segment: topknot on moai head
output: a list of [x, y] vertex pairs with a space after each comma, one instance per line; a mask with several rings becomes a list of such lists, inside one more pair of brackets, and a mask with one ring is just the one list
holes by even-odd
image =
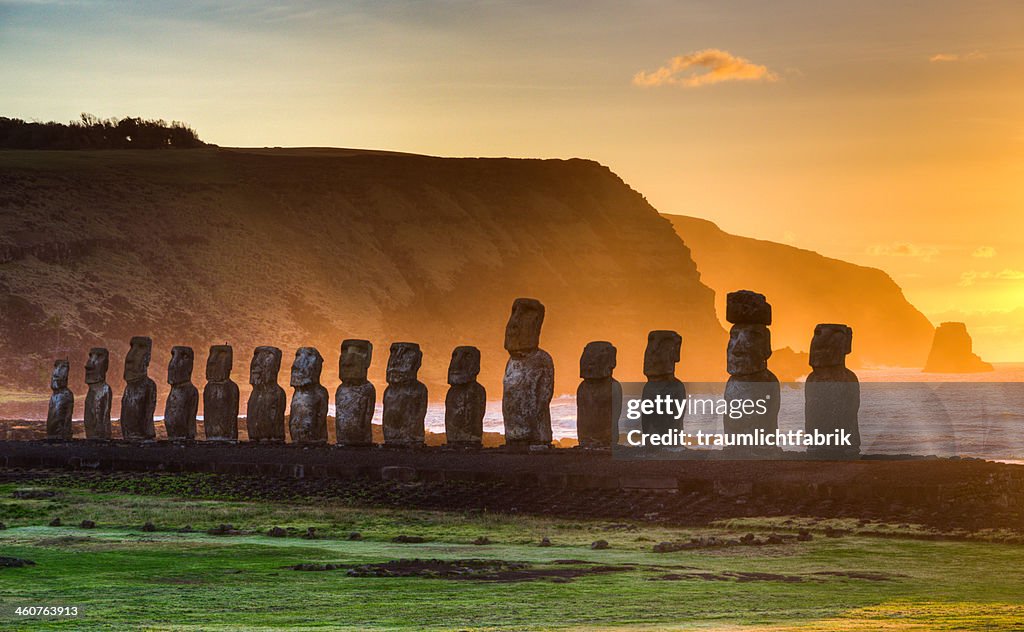
[[291, 371], [290, 386], [298, 388], [319, 384], [321, 376], [323, 363], [323, 359], [319, 351], [313, 347], [302, 347], [297, 349]]
[[151, 359], [152, 351], [152, 338], [143, 336], [136, 336], [131, 339], [130, 344], [130, 349], [125, 359], [124, 374], [125, 381], [130, 383], [144, 379], [148, 377], [148, 370]]
[[845, 356], [852, 352], [852, 328], [843, 324], [823, 323], [816, 325], [810, 347], [809, 358], [810, 365], [815, 368], [820, 368], [845, 365]]
[[770, 326], [772, 321], [772, 310], [764, 295], [748, 290], [741, 290], [727, 293], [726, 310], [726, 320], [732, 324], [748, 324]]
[[109, 364], [109, 353], [107, 349], [97, 347], [90, 349], [85, 366], [85, 382], [88, 384], [96, 384], [105, 382]]
[[506, 327], [504, 347], [510, 353], [526, 353], [539, 348], [541, 330], [545, 315], [545, 307], [540, 301], [530, 298], [516, 298], [513, 304], [511, 314]]
[[367, 379], [368, 370], [372, 359], [372, 344], [369, 340], [355, 339], [346, 339], [341, 343], [339, 363], [339, 376], [342, 382], [361, 382]]
[[480, 371], [481, 354], [479, 349], [473, 346], [459, 346], [453, 349], [452, 355], [448, 371], [448, 385], [469, 384], [475, 382]]
[[233, 362], [233, 349], [231, 345], [223, 344], [225, 345], [215, 345], [210, 347], [206, 370], [206, 378], [208, 382], [215, 383], [226, 382], [230, 380]]
[[402, 342], [396, 342], [391, 345], [389, 358], [386, 373], [387, 384], [401, 384], [416, 381], [422, 360], [422, 352], [418, 343]]
[[644, 375], [650, 378], [673, 376], [675, 372], [675, 367], [680, 358], [682, 338], [677, 332], [670, 330], [654, 330], [649, 332], [647, 345], [644, 357]]
[[767, 326], [760, 324], [738, 324], [731, 327], [727, 355], [727, 372], [733, 376], [750, 375], [766, 371], [768, 360], [772, 354], [770, 331]]
[[194, 365], [194, 351], [191, 347], [185, 346], [173, 346], [171, 352], [171, 358], [168, 365], [168, 383], [172, 385], [181, 384], [185, 384], [191, 381]]
[[69, 372], [70, 367], [68, 359], [57, 359], [54, 363], [51, 375], [51, 390], [55, 392], [68, 388]]
[[617, 349], [608, 341], [591, 341], [585, 346], [580, 359], [580, 378], [585, 379], [597, 379], [610, 378], [616, 365]]
[[282, 361], [282, 350], [273, 346], [259, 346], [255, 348], [252, 360], [250, 366], [250, 384], [255, 385], [268, 385], [277, 383]]

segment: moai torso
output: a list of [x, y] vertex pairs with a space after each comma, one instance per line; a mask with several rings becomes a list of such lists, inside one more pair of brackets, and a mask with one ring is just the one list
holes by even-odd
[[238, 385], [230, 379], [233, 362], [233, 348], [229, 345], [215, 345], [210, 348], [206, 372], [207, 383], [203, 393], [204, 431], [206, 440], [223, 441], [238, 441], [239, 390]]
[[[685, 401], [687, 396], [685, 385], [675, 375], [675, 369], [680, 357], [682, 337], [676, 332], [671, 330], [654, 330], [649, 333], [644, 358], [644, 373], [647, 379], [642, 392], [642, 399], [654, 401], [657, 397], [668, 398], [678, 401]], [[677, 418], [671, 414], [646, 413], [641, 416], [641, 426], [644, 433], [659, 434], [675, 430], [682, 430], [684, 415]]]
[[372, 345], [368, 340], [349, 339], [342, 342], [339, 363], [339, 376], [342, 382], [336, 390], [335, 409], [336, 443], [340, 445], [355, 446], [369, 446], [373, 444], [372, 423], [376, 399], [376, 391], [374, 385], [366, 379], [372, 356]]
[[111, 439], [111, 424], [110, 417], [112, 398], [112, 390], [106, 382], [106, 375], [109, 363], [109, 354], [106, 348], [91, 348], [85, 368], [87, 385], [89, 389], [86, 398], [84, 416], [84, 422], [86, 438], [91, 439], [107, 440]]
[[[771, 306], [761, 294], [744, 290], [727, 294], [727, 320], [732, 324], [727, 354], [727, 369], [730, 375], [725, 391], [724, 398], [731, 408], [723, 417], [723, 429], [726, 434], [750, 434], [759, 429], [767, 433], [774, 433], [777, 429], [781, 395], [779, 381], [768, 369], [767, 362], [771, 355], [771, 343], [769, 326], [771, 322]], [[742, 410], [742, 401], [763, 402], [763, 408]]]
[[260, 346], [255, 349], [250, 368], [250, 382], [252, 389], [247, 405], [247, 427], [249, 441], [283, 442], [285, 438], [286, 391], [277, 383], [282, 359], [281, 349], [271, 346]]
[[428, 399], [427, 387], [416, 378], [422, 361], [422, 351], [417, 343], [397, 342], [391, 345], [387, 371], [387, 380], [388, 384], [383, 397], [383, 432], [385, 445], [398, 446], [422, 446], [425, 439], [425, 421]]
[[155, 440], [154, 416], [157, 396], [156, 383], [147, 375], [152, 353], [152, 339], [147, 337], [134, 337], [131, 341], [131, 347], [125, 359], [124, 377], [126, 384], [121, 403], [121, 415], [120, 420], [122, 435], [125, 440]]
[[54, 364], [50, 384], [52, 392], [49, 402], [46, 426], [46, 434], [48, 439], [70, 440], [73, 434], [72, 419], [74, 404], [74, 397], [72, 392], [68, 387], [69, 364], [67, 360], [57, 360]]
[[448, 382], [450, 386], [445, 399], [445, 423], [446, 441], [449, 446], [479, 447], [482, 443], [483, 420], [486, 410], [486, 389], [476, 380], [480, 370], [480, 350], [469, 345], [454, 348], [448, 372]]
[[818, 324], [810, 345], [810, 363], [813, 368], [805, 383], [805, 432], [812, 433], [816, 430], [822, 433], [832, 433], [838, 430], [849, 433], [851, 446], [808, 446], [808, 453], [813, 454], [843, 456], [856, 456], [860, 451], [859, 419], [860, 390], [858, 377], [844, 365], [846, 357], [852, 350], [852, 329], [846, 325], [836, 324]]
[[577, 434], [580, 445], [585, 448], [602, 448], [611, 446], [618, 438], [618, 420], [621, 407], [622, 391], [620, 383], [611, 376], [616, 365], [616, 349], [610, 342], [596, 341], [587, 344], [580, 358], [580, 376], [583, 380], [577, 389]]
[[506, 367], [503, 382], [502, 409], [506, 443], [513, 445], [550, 445], [552, 438], [550, 404], [553, 394], [554, 372], [553, 361], [547, 352], [539, 348], [539, 340], [545, 313], [544, 305], [534, 299], [517, 298], [514, 302], [511, 315], [506, 327], [505, 348], [510, 354]]
[[194, 350], [190, 347], [176, 346], [172, 348], [171, 357], [168, 367], [168, 383], [172, 386], [165, 404], [164, 423], [168, 440], [195, 440], [199, 395], [197, 387], [191, 381], [194, 364]]
[[328, 392], [320, 383], [323, 359], [317, 349], [310, 347], [304, 347], [297, 350], [291, 373], [291, 385], [294, 389], [291, 404], [289, 426], [292, 443], [325, 443], [328, 439], [327, 434]]

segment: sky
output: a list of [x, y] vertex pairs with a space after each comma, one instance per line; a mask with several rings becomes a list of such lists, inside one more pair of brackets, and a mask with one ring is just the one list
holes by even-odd
[[66, 121], [86, 111], [101, 117], [129, 115], [187, 121], [208, 141], [225, 146], [331, 146], [373, 148], [449, 156], [583, 157], [605, 163], [661, 211], [704, 217], [737, 234], [778, 241], [887, 271], [932, 321], [965, 320], [981, 356], [994, 361], [1024, 361], [1024, 2], [967, 2], [628, 2], [408, 2], [115, 2], [104, 0], [0, 0], [0, 116]]

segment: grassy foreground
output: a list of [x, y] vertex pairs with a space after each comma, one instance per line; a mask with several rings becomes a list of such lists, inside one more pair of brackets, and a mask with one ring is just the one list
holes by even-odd
[[[0, 605], [80, 605], [85, 616], [69, 620], [0, 618], [0, 629], [154, 629], [159, 630], [276, 629], [548, 629], [555, 628], [876, 630], [1007, 629], [1024, 625], [1024, 546], [978, 542], [928, 541], [860, 536], [824, 537], [823, 529], [840, 524], [796, 519], [725, 524], [698, 530], [600, 522], [574, 522], [512, 516], [362, 509], [314, 504], [257, 503], [142, 495], [40, 486], [30, 499], [13, 497], [25, 485], [0, 485], [0, 555], [32, 560], [36, 565], [0, 569]], [[428, 572], [410, 577], [349, 575], [350, 568], [402, 559], [513, 561], [523, 574], [446, 577]], [[654, 554], [654, 543], [712, 536], [736, 538], [754, 530], [761, 539], [770, 531], [793, 533], [803, 525], [815, 533], [810, 542], [703, 548]], [[205, 530], [229, 522], [238, 534], [210, 535]], [[335, 565], [333, 570], [292, 571], [296, 564]], [[275, 525], [289, 530], [287, 537], [269, 538], [266, 531]], [[423, 543], [393, 543], [399, 535], [423, 537]], [[599, 538], [610, 543], [606, 550], [593, 550], [590, 544]], [[95, 520], [95, 529], [79, 528], [81, 520]], [[301, 538], [311, 526], [317, 530], [314, 539]], [[157, 530], [145, 533], [141, 527], [150, 520]], [[542, 537], [550, 538], [551, 547], [537, 546]], [[63, 526], [46, 526], [58, 516]], [[492, 544], [473, 545], [482, 536]], [[196, 531], [178, 532], [187, 524]], [[357, 531], [363, 539], [348, 540]]]

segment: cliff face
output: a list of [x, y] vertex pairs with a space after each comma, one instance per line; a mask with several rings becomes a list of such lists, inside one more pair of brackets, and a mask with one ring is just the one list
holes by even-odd
[[724, 298], [727, 292], [739, 289], [751, 289], [766, 295], [773, 306], [772, 344], [774, 348], [791, 347], [798, 351], [808, 351], [816, 323], [832, 322], [849, 324], [854, 330], [853, 351], [849, 359], [850, 366], [895, 366], [922, 367], [928, 352], [934, 329], [926, 317], [907, 301], [898, 285], [883, 271], [826, 257], [814, 252], [772, 242], [731, 235], [707, 220], [666, 214], [690, 249], [704, 282], [716, 291], [718, 313], [724, 317]]
[[111, 352], [110, 382], [118, 386], [130, 335], [152, 335], [155, 349], [150, 373], [164, 395], [169, 347], [182, 343], [196, 348], [195, 383], [202, 385], [208, 345], [227, 343], [235, 345], [234, 378], [245, 390], [253, 346], [272, 343], [285, 351], [280, 382], [286, 387], [296, 346], [316, 345], [325, 357], [323, 382], [332, 392], [337, 383], [338, 346], [344, 337], [369, 338], [375, 344], [370, 376], [381, 391], [391, 341], [419, 341], [425, 354], [421, 375], [434, 399], [444, 399], [447, 366], [453, 346], [479, 345], [483, 356], [481, 378], [492, 398], [500, 397], [505, 323], [515, 296], [536, 297], [548, 307], [541, 344], [555, 357], [557, 392], [572, 392], [578, 384], [578, 358], [586, 341], [604, 338], [619, 346], [618, 379], [639, 381], [647, 330], [675, 328], [685, 337], [680, 374], [688, 378], [720, 376], [724, 363], [725, 333], [715, 316], [713, 291], [702, 284], [690, 254], [664, 218], [607, 168], [585, 160], [452, 159], [341, 150], [201, 150], [173, 152], [0, 152], [0, 387], [31, 386], [45, 393], [53, 357], [70, 355], [72, 388], [82, 393], [84, 355], [90, 346], [108, 346]]
[[946, 373], [960, 373], [983, 372], [994, 370], [992, 365], [984, 361], [980, 357], [973, 353], [973, 343], [965, 324], [961, 322], [944, 322], [936, 329], [933, 343], [926, 363], [923, 370], [927, 372]]

